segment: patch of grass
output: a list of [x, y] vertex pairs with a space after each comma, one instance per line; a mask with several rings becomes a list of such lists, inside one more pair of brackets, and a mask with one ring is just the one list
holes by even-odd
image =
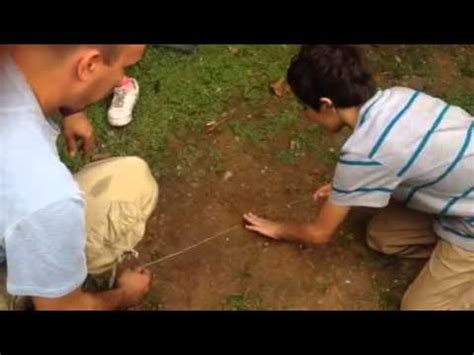
[[253, 124], [236, 120], [229, 122], [229, 126], [233, 134], [243, 141], [248, 142], [254, 145], [258, 145], [259, 143], [263, 142], [264, 138], [263, 132], [260, 130], [255, 128]]
[[330, 279], [326, 277], [322, 276], [318, 276], [315, 281], [317, 290], [322, 294], [326, 293], [329, 290], [331, 283]]
[[237, 293], [231, 295], [227, 297], [225, 302], [224, 309], [231, 310], [256, 310], [263, 309], [262, 304], [260, 297], [256, 296], [252, 296], [241, 293]]
[[465, 77], [474, 78], [474, 58], [470, 55], [465, 55], [463, 56], [459, 56], [457, 59], [457, 64], [460, 74]]
[[385, 256], [374, 251], [369, 248], [369, 247], [362, 243], [354, 243], [353, 247], [354, 251], [358, 257], [360, 265], [371, 268], [380, 267], [384, 260]]
[[327, 145], [323, 141], [323, 133], [321, 128], [316, 125], [310, 125], [303, 129], [294, 129], [290, 139], [291, 143], [289, 148], [279, 151], [277, 155], [278, 160], [283, 163], [294, 164], [303, 156], [306, 154], [311, 154], [315, 159], [321, 163], [326, 164], [333, 169], [337, 163], [339, 155], [338, 149], [328, 150]]
[[[243, 97], [249, 105], [257, 105], [263, 100], [272, 97], [269, 87], [271, 83], [285, 76], [286, 69], [290, 59], [297, 50], [297, 46], [289, 45], [252, 45], [232, 46], [239, 51], [232, 54], [226, 45], [201, 45], [196, 55], [185, 55], [163, 48], [149, 47], [142, 61], [132, 68], [128, 74], [138, 79], [140, 87], [140, 96], [134, 111], [134, 119], [130, 125], [121, 129], [110, 128], [107, 122], [107, 110], [111, 99], [106, 99], [88, 109], [88, 115], [92, 119], [98, 139], [103, 145], [99, 146], [99, 153], [106, 153], [114, 156], [137, 155], [148, 161], [153, 171], [163, 172], [170, 160], [164, 159], [170, 135], [180, 131], [182, 135], [204, 131], [206, 123], [216, 118], [234, 99]], [[66, 165], [75, 170], [85, 162], [65, 159]]]
[[151, 311], [162, 310], [165, 308], [165, 305], [162, 297], [159, 292], [153, 291], [155, 292], [150, 292], [145, 299], [143, 303], [143, 309]]
[[452, 89], [445, 94], [443, 99], [445, 99], [449, 104], [458, 106], [470, 113], [472, 115], [474, 115], [474, 98], [472, 94], [469, 90], [464, 90], [462, 87], [458, 86]]
[[298, 161], [301, 156], [301, 152], [299, 150], [293, 149], [284, 149], [286, 150], [281, 150], [277, 153], [277, 157], [278, 161], [284, 164], [289, 164], [294, 165]]
[[431, 59], [433, 48], [431, 45], [402, 45], [397, 47], [395, 51], [393, 47], [387, 47], [381, 46], [380, 50], [371, 51], [368, 59], [377, 72], [385, 72], [389, 77], [397, 80], [412, 76], [429, 77], [434, 73], [434, 66]]
[[157, 260], [159, 259], [164, 256], [158, 251], [156, 250], [154, 250], [149, 253], [149, 255], [151, 260]]
[[193, 167], [197, 160], [200, 156], [201, 152], [197, 148], [196, 146], [190, 144], [185, 146], [182, 150], [179, 151], [177, 158], [176, 172], [177, 176], [181, 176], [189, 171]]
[[380, 307], [384, 310], [398, 310], [399, 308], [400, 302], [401, 300], [399, 295], [389, 289], [380, 289], [378, 293], [379, 303]]
[[298, 118], [297, 113], [291, 108], [289, 109], [284, 109], [280, 112], [275, 113], [270, 109], [263, 113], [260, 117], [256, 117], [251, 121], [242, 121], [236, 120], [229, 122], [229, 126], [234, 135], [246, 142], [249, 142], [256, 146], [261, 146], [276, 137], [277, 135], [295, 131]]
[[210, 172], [215, 174], [219, 174], [225, 171], [221, 151], [216, 149], [213, 149], [209, 148], [208, 153], [208, 155], [210, 159]]
[[343, 232], [345, 233], [341, 233], [341, 234], [337, 239], [338, 244], [342, 246], [343, 247], [348, 248], [352, 246], [355, 239], [354, 234], [350, 232]]

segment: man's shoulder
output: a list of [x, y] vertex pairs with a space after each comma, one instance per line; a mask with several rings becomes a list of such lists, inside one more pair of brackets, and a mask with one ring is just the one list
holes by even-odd
[[76, 181], [68, 169], [61, 161], [55, 152], [49, 151], [44, 147], [39, 146], [31, 155], [30, 151], [21, 152], [21, 147], [18, 148], [19, 152], [14, 153], [2, 158], [2, 188], [0, 194], [4, 202], [0, 208], [9, 218], [10, 224], [20, 220], [44, 208], [57, 202], [71, 200], [78, 201], [82, 201], [82, 194]]

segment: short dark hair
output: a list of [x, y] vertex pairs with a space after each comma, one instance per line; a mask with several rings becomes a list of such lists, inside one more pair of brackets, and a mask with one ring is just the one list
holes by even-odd
[[320, 99], [326, 97], [332, 100], [336, 108], [346, 108], [361, 105], [372, 97], [376, 90], [370, 70], [366, 66], [358, 49], [348, 45], [304, 45], [293, 59], [287, 73], [287, 80], [295, 96], [304, 104], [318, 111], [321, 106]]

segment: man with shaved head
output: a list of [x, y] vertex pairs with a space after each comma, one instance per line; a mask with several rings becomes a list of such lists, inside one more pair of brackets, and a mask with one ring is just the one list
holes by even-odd
[[106, 310], [127, 308], [138, 303], [148, 292], [151, 276], [149, 271], [142, 268], [128, 269], [118, 276], [116, 288], [108, 291], [93, 293], [83, 291], [82, 286], [88, 273], [96, 274], [109, 270], [128, 253], [143, 236], [146, 222], [157, 202], [158, 186], [146, 163], [138, 157], [111, 158], [87, 165], [74, 177], [59, 159], [56, 142], [59, 131], [57, 124], [49, 118], [58, 113], [68, 116], [67, 129], [70, 135], [82, 137], [89, 123], [73, 115], [110, 94], [121, 82], [128, 68], [140, 60], [145, 50], [144, 45], [13, 45], [0, 48], [0, 309], [7, 308], [12, 296], [27, 296], [32, 298], [35, 308], [41, 310], [91, 309]]

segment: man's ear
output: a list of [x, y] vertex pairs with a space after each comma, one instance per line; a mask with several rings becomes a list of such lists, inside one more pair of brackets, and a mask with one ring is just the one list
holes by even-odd
[[90, 49], [81, 53], [81, 56], [77, 59], [76, 66], [76, 74], [78, 79], [82, 81], [87, 81], [96, 73], [99, 68], [103, 63], [103, 59], [102, 55], [98, 50], [94, 49]]
[[322, 97], [321, 99], [320, 97], [321, 108], [325, 110], [330, 110], [335, 109], [334, 105], [331, 99], [330, 99], [326, 97]]

